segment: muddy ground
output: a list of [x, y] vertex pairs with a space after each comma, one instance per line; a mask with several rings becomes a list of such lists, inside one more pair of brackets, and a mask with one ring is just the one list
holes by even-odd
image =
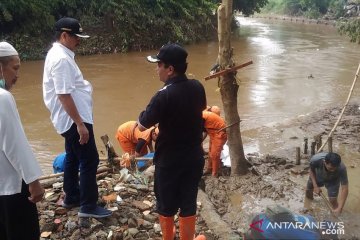
[[[304, 116], [281, 123], [269, 125], [259, 130], [269, 132], [274, 143], [271, 153], [255, 153], [246, 155], [251, 163], [252, 162], [259, 175], [252, 173], [239, 177], [230, 177], [225, 174], [217, 179], [210, 177], [204, 177], [203, 188], [220, 217], [232, 230], [238, 240], [248, 229], [253, 217], [257, 213], [264, 212], [267, 206], [278, 204], [287, 208], [297, 214], [310, 214], [320, 221], [330, 220], [335, 221], [343, 221], [345, 226], [345, 234], [338, 237], [342, 239], [360, 239], [360, 234], [358, 230], [360, 219], [359, 214], [343, 213], [338, 219], [331, 215], [323, 199], [316, 197], [313, 202], [307, 200], [304, 207], [304, 191], [308, 173], [308, 160], [310, 156], [310, 143], [315, 139], [309, 138], [309, 149], [308, 154], [304, 154], [304, 150], [301, 144], [303, 136], [310, 136], [323, 135], [322, 140], [324, 142], [339, 116], [343, 107], [339, 105], [332, 108], [320, 110], [308, 115]], [[335, 152], [339, 144], [346, 145], [346, 151], [360, 152], [359, 147], [360, 115], [359, 102], [355, 101], [349, 104], [333, 136], [333, 148]], [[295, 146], [301, 147], [301, 165], [295, 165]], [[225, 239], [229, 237], [224, 233], [220, 233], [219, 239]], [[209, 221], [208, 225], [211, 230], [216, 223]], [[348, 167], [357, 167], [355, 160]], [[324, 150], [328, 150], [327, 145]]]
[[[320, 134], [324, 134], [323, 140], [325, 140], [341, 112], [342, 106], [329, 109], [324, 109], [309, 115], [286, 121], [282, 123], [270, 124], [259, 129], [259, 136], [266, 136], [262, 141], [270, 141], [272, 151], [267, 153], [258, 152], [247, 154], [247, 158], [253, 165], [252, 169], [247, 175], [238, 177], [229, 177], [230, 168], [222, 168], [222, 176], [216, 178], [204, 176], [201, 182], [198, 199], [198, 219], [196, 229], [196, 234], [205, 234], [208, 240], [223, 239], [243, 239], [242, 234], [247, 231], [254, 215], [265, 211], [266, 207], [278, 204], [287, 208], [297, 214], [311, 214], [319, 221], [327, 220], [338, 221], [343, 221], [345, 225], [345, 235], [340, 236], [341, 239], [359, 239], [360, 234], [358, 230], [360, 219], [359, 214], [343, 213], [338, 220], [333, 217], [320, 197], [315, 197], [314, 201], [304, 207], [304, 192], [308, 171], [308, 160], [310, 156], [310, 148], [308, 154], [304, 154], [302, 147], [301, 162], [300, 166], [295, 164], [295, 146], [301, 146], [304, 136], [314, 136]], [[116, 171], [102, 173], [98, 177], [100, 204], [114, 211], [112, 216], [103, 220], [87, 219], [78, 220], [77, 215], [78, 208], [68, 210], [61, 207], [61, 200], [63, 196], [61, 179], [54, 179], [47, 183], [45, 200], [38, 204], [40, 215], [40, 220], [42, 239], [161, 239], [161, 233], [155, 208], [155, 198], [152, 190], [153, 184], [150, 173], [131, 171], [127, 173]], [[333, 137], [335, 152], [339, 143], [346, 145], [348, 151], [359, 152], [360, 109], [358, 101], [349, 105]], [[351, 167], [357, 167], [355, 161]], [[309, 143], [313, 140], [309, 137]]]

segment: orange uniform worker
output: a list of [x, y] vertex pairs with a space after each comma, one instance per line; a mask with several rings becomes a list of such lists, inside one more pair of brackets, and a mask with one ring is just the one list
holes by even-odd
[[210, 112], [212, 112], [218, 115], [219, 116], [221, 115], [221, 111], [219, 107], [214, 105], [212, 106], [207, 106], [206, 110]]
[[204, 127], [206, 132], [210, 139], [209, 144], [209, 157], [206, 172], [205, 170], [204, 175], [210, 173], [214, 176], [218, 177], [218, 172], [220, 165], [220, 157], [223, 146], [227, 142], [227, 137], [226, 130], [219, 130], [225, 127], [225, 120], [217, 114], [213, 112], [207, 111], [209, 110], [204, 110], [202, 115], [204, 120]]
[[141, 132], [139, 129], [136, 121], [128, 121], [119, 126], [115, 136], [119, 143], [124, 153], [126, 152], [132, 155], [135, 155], [135, 157], [139, 157], [144, 155], [148, 153], [148, 147], [151, 152], [153, 152], [152, 141], [156, 141], [157, 136], [158, 132], [158, 129], [154, 127], [150, 128], [145, 131]]

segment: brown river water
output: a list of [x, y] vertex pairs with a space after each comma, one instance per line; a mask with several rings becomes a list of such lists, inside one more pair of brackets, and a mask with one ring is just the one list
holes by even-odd
[[[277, 139], [268, 139], [268, 134], [262, 130], [261, 126], [268, 126], [274, 123], [287, 121], [320, 109], [345, 102], [359, 62], [360, 45], [349, 42], [345, 37], [339, 36], [334, 27], [314, 24], [304, 24], [248, 18], [239, 18], [241, 30], [236, 33], [232, 41], [235, 55], [234, 60], [239, 64], [251, 60], [255, 63], [240, 70], [237, 75], [240, 85], [238, 96], [238, 111], [242, 120], [241, 127], [245, 152], [271, 152]], [[156, 76], [155, 65], [144, 60], [147, 55], [156, 54], [156, 51], [146, 51], [121, 54], [82, 56], [75, 57], [85, 78], [93, 84], [94, 92], [94, 127], [98, 148], [102, 157], [105, 148], [99, 136], [108, 134], [118, 153], [122, 152], [114, 137], [116, 129], [120, 124], [130, 120], [136, 120], [154, 93], [163, 85]], [[49, 113], [45, 107], [42, 98], [42, 83], [43, 61], [22, 62], [20, 78], [13, 90], [26, 133], [45, 174], [52, 174], [52, 162], [55, 156], [64, 150], [64, 142], [62, 137], [57, 135], [49, 119]], [[210, 41], [187, 46], [189, 67], [188, 72], [189, 77], [201, 80], [206, 89], [208, 104], [222, 106], [216, 79], [204, 81], [216, 59], [218, 52], [218, 41]], [[350, 196], [345, 208], [360, 213], [360, 199], [359, 168], [349, 169]], [[356, 158], [358, 162], [360, 156], [351, 154], [344, 158]], [[359, 87], [355, 87], [353, 95], [359, 96]]]

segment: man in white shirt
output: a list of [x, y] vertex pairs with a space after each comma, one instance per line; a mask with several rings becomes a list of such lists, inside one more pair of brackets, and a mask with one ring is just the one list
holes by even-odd
[[[99, 159], [93, 131], [92, 92], [92, 87], [90, 83], [84, 79], [82, 74], [74, 59], [75, 54], [74, 52], [80, 43], [80, 38], [88, 38], [89, 36], [83, 34], [82, 28], [78, 20], [66, 17], [57, 21], [55, 25], [55, 35], [56, 41], [48, 53], [45, 61], [43, 79], [43, 95], [44, 101], [51, 114], [51, 120], [58, 133], [62, 135], [65, 139], [66, 160], [64, 164], [64, 187], [65, 197], [63, 205], [65, 208], [69, 208], [80, 205], [78, 217], [92, 217], [99, 218], [106, 217], [111, 215], [111, 211], [96, 205], [98, 198], [98, 189], [96, 179], [96, 175]], [[80, 178], [78, 176], [80, 167]]]
[[20, 59], [16, 50], [8, 42], [0, 42], [0, 239], [4, 240], [17, 239], [39, 239], [40, 234], [37, 208], [35, 203], [43, 199], [44, 190], [38, 180], [42, 173], [39, 165], [35, 158], [24, 132], [13, 96], [9, 91], [18, 79], [18, 73], [20, 66]]

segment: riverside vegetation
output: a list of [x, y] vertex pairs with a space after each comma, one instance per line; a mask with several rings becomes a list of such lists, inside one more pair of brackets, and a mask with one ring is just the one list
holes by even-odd
[[[26, 1], [18, 0], [3, 0], [0, 5], [0, 39], [10, 42], [19, 50], [22, 60], [43, 59], [52, 41], [54, 23], [63, 16], [73, 17], [79, 19], [87, 33], [93, 37], [83, 42], [77, 54], [84, 55], [103, 53], [112, 53], [155, 49], [169, 41], [185, 44], [216, 38], [217, 25], [216, 8], [222, 0], [106, 0], [102, 1], [90, 0], [30, 0]], [[233, 0], [233, 9], [247, 16], [260, 12], [265, 13], [284, 14], [292, 16], [302, 16], [310, 18], [329, 18], [338, 20], [339, 33], [348, 35], [351, 41], [360, 43], [360, 0]]]
[[[185, 44], [216, 37], [216, 20], [215, 12], [220, 0], [184, 0], [180, 1], [172, 0], [105, 0], [101, 1], [91, 0], [29, 0], [25, 1], [19, 0], [3, 0], [0, 5], [0, 39], [11, 42], [21, 55], [22, 60], [35, 59], [43, 59], [52, 41], [53, 32], [52, 28], [56, 20], [64, 16], [74, 17], [80, 20], [86, 33], [93, 37], [83, 42], [77, 53], [87, 55], [101, 53], [111, 53], [133, 51], [138, 51], [157, 48], [169, 41]], [[264, 6], [267, 0], [236, 0], [233, 7], [248, 14], [252, 14]]]

